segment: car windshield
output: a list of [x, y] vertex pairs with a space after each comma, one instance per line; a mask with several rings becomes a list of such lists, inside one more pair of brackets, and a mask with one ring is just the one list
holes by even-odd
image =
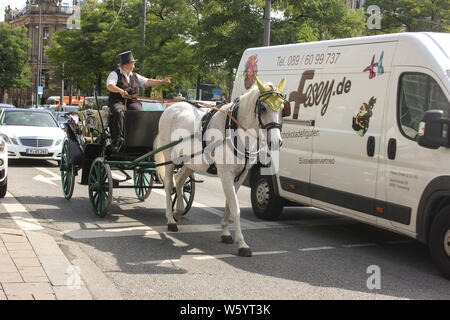
[[3, 117], [1, 124], [3, 125], [20, 126], [27, 126], [50, 127], [56, 127], [58, 126], [54, 119], [49, 113], [24, 111], [25, 112], [6, 112]]

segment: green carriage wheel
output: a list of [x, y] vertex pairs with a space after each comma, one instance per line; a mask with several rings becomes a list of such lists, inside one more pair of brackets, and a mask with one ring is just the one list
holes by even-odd
[[75, 176], [75, 170], [74, 166], [71, 161], [68, 141], [67, 138], [64, 142], [61, 157], [60, 166], [60, 170], [62, 186], [64, 196], [67, 200], [71, 199], [74, 190]]
[[143, 170], [145, 169], [139, 168], [135, 168], [133, 176], [133, 180], [136, 194], [139, 200], [143, 201], [148, 198], [150, 194], [152, 189], [151, 188], [153, 184], [153, 180], [150, 172], [146, 171]]
[[[195, 191], [195, 185], [194, 174], [192, 174], [186, 181], [183, 187], [183, 200], [185, 205], [185, 209], [183, 215], [184, 215], [189, 211], [192, 206], [192, 204], [194, 199]], [[176, 206], [177, 196], [175, 188], [174, 188], [171, 195], [172, 203], [172, 209], [173, 213], [176, 209]]]
[[103, 158], [96, 158], [92, 164], [90, 170], [88, 183], [89, 193], [89, 199], [91, 207], [95, 214], [100, 217], [104, 217], [108, 214], [108, 210], [112, 201], [113, 187], [113, 181], [111, 173], [111, 169], [109, 165], [105, 163]]

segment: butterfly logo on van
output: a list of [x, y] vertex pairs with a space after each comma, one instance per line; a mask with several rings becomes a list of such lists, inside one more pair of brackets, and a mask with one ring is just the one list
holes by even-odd
[[358, 112], [358, 113], [353, 119], [352, 123], [352, 127], [356, 132], [359, 136], [363, 137], [367, 131], [369, 127], [370, 118], [371, 118], [373, 114], [372, 110], [376, 102], [376, 97], [375, 99], [373, 95], [368, 102], [369, 103], [362, 103]]
[[[383, 64], [384, 51], [381, 52], [380, 58], [377, 62], [373, 61], [375, 60], [375, 55], [373, 55], [371, 62], [363, 71], [364, 72], [369, 72], [369, 79], [371, 79], [375, 78], [376, 75], [380, 75], [384, 73], [384, 68], [382, 62]], [[377, 68], [377, 72], [374, 71], [375, 68]]]

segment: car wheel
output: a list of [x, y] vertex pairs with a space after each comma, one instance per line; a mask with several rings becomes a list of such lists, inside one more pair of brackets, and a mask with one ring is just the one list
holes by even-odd
[[6, 194], [7, 190], [7, 178], [5, 178], [4, 185], [1, 185], [0, 188], [0, 198], [4, 198]]
[[251, 201], [253, 210], [255, 215], [259, 218], [265, 220], [276, 220], [281, 214], [283, 210], [283, 199], [275, 194], [275, 187], [272, 180], [272, 176], [265, 175], [261, 176], [259, 171], [252, 180], [251, 187]]
[[433, 221], [431, 228], [429, 242], [429, 247], [430, 253], [434, 261], [441, 272], [446, 278], [450, 280], [450, 206], [447, 206], [441, 209]]

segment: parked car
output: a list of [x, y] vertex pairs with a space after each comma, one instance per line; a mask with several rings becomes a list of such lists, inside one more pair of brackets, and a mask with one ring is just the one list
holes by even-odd
[[7, 178], [8, 164], [7, 147], [6, 143], [3, 138], [0, 137], [0, 198], [2, 198], [6, 195], [7, 189]]
[[54, 116], [57, 121], [59, 126], [63, 129], [65, 129], [67, 122], [67, 118], [64, 116], [69, 112], [65, 112], [59, 111], [54, 113]]
[[0, 135], [6, 142], [9, 159], [17, 159], [21, 158], [54, 160], [61, 161], [62, 142], [65, 137], [65, 133], [58, 124], [56, 120], [50, 112], [46, 110], [32, 109], [4, 109], [0, 117]]
[[6, 108], [16, 108], [14, 105], [10, 104], [6, 104], [0, 103], [0, 107], [1, 109]]

